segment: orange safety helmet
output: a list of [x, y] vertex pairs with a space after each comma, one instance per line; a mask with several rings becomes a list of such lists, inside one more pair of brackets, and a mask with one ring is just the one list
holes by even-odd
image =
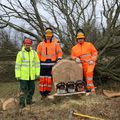
[[81, 32], [80, 31], [77, 35], [77, 39], [82, 38], [84, 39], [85, 37], [85, 35]]
[[29, 38], [25, 38], [25, 40], [23, 42], [24, 45], [28, 45], [32, 46], [32, 42]]

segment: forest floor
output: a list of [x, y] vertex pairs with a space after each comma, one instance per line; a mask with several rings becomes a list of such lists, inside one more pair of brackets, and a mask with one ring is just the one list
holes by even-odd
[[[97, 95], [91, 95], [87, 96], [85, 95], [65, 97], [58, 97], [53, 100], [46, 99], [42, 100], [38, 90], [39, 82], [36, 82], [36, 90], [33, 98], [33, 102], [34, 101], [36, 102], [30, 106], [26, 106], [26, 109], [22, 110], [18, 109], [3, 111], [4, 110], [0, 110], [0, 120], [89, 120], [89, 118], [71, 115], [72, 111], [79, 113], [104, 119], [105, 120], [120, 120], [120, 97], [111, 98], [107, 98], [103, 93], [103, 89], [118, 91], [120, 91], [120, 83], [112, 83], [108, 85], [107, 84], [107, 83], [97, 87], [96, 92], [97, 90]], [[0, 83], [0, 98], [2, 98], [6, 99], [12, 97], [16, 97], [19, 91], [19, 82], [7, 82], [5, 83]]]

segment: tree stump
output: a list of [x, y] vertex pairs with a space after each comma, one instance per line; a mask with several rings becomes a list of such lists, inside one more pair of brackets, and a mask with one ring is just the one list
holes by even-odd
[[70, 81], [83, 80], [83, 75], [82, 64], [78, 64], [74, 61], [72, 60], [64, 59], [62, 60], [55, 65], [52, 70], [53, 76], [53, 81], [54, 83], [58, 83], [62, 82], [66, 83]]

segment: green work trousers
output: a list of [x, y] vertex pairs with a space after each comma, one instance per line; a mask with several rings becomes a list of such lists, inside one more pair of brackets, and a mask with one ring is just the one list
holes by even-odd
[[33, 80], [28, 80], [30, 81], [26, 80], [20, 80], [20, 105], [21, 107], [25, 107], [26, 104], [30, 104], [32, 102], [32, 98], [35, 90], [35, 81]]

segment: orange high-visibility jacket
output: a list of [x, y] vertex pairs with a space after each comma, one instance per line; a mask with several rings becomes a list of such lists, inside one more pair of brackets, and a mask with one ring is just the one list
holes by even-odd
[[86, 61], [86, 62], [90, 60], [93, 60], [95, 62], [97, 59], [98, 52], [97, 51], [93, 44], [89, 42], [85, 42], [81, 44], [79, 44], [79, 43], [72, 48], [71, 53], [71, 57], [74, 59], [78, 57], [79, 59], [80, 57], [80, 60]]
[[47, 59], [51, 59], [51, 61], [56, 61], [59, 57], [61, 60], [62, 56], [62, 51], [60, 46], [59, 43], [58, 43], [55, 41], [50, 42], [46, 42], [42, 41], [44, 42], [40, 42], [37, 48], [38, 56], [40, 61], [46, 61]]
[[52, 38], [52, 42], [56, 42], [57, 44], [58, 40], [54, 37]]

